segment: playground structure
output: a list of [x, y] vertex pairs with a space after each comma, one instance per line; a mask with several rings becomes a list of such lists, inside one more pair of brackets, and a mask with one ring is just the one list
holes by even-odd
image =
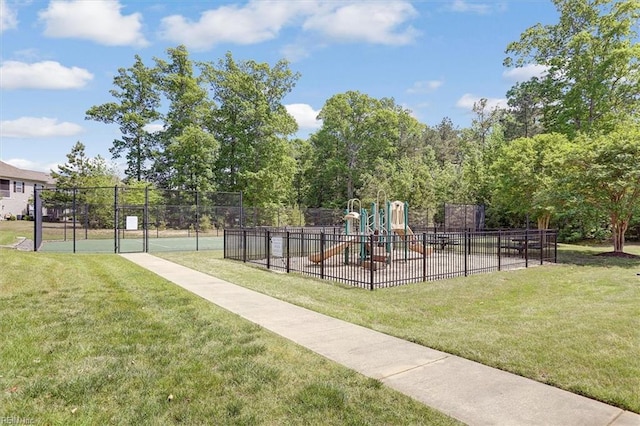
[[[404, 259], [408, 259], [408, 250], [424, 255], [429, 255], [433, 252], [431, 248], [425, 248], [416, 237], [408, 225], [408, 203], [400, 201], [383, 201], [384, 208], [380, 208], [380, 191], [376, 202], [372, 203], [370, 210], [365, 209], [357, 198], [348, 201], [344, 217], [344, 232], [347, 237], [345, 241], [308, 256], [309, 261], [317, 264], [327, 259], [340, 254], [344, 254], [344, 264], [348, 265], [353, 260], [350, 251], [355, 249], [358, 254], [356, 262], [366, 268], [375, 269], [375, 262], [390, 265], [394, 258], [394, 250], [403, 250]], [[394, 234], [398, 236], [402, 243], [399, 248]]]

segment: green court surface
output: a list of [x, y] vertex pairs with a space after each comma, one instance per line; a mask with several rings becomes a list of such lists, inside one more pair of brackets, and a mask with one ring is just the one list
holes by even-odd
[[[223, 236], [217, 237], [176, 237], [148, 238], [148, 252], [177, 251], [216, 250], [223, 250]], [[116, 251], [116, 245], [113, 238], [109, 239], [77, 239], [75, 242], [75, 252], [80, 253], [112, 253], [145, 252], [144, 242], [142, 238], [128, 238], [119, 240], [119, 249]], [[66, 252], [70, 253], [74, 252], [74, 243], [72, 239], [65, 241], [45, 241], [38, 251], [49, 252]]]

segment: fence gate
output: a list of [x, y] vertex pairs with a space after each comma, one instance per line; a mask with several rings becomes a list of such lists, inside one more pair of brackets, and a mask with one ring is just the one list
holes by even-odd
[[134, 206], [118, 206], [116, 212], [115, 225], [115, 253], [121, 253], [146, 252], [148, 245], [148, 213], [145, 205], [138, 205]]

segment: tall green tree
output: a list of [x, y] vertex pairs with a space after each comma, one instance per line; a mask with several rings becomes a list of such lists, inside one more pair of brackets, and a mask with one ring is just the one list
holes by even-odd
[[196, 125], [188, 125], [179, 136], [174, 137], [166, 148], [165, 155], [171, 159], [172, 172], [169, 177], [170, 187], [190, 191], [198, 191], [205, 192], [215, 190], [214, 172], [213, 168], [217, 155], [218, 144], [214, 136]]
[[528, 138], [544, 132], [542, 124], [542, 103], [541, 94], [542, 92], [538, 78], [534, 77], [529, 81], [518, 83], [507, 92], [507, 102], [508, 106], [502, 120], [506, 140], [512, 140], [523, 137]]
[[531, 64], [544, 65], [547, 70], [536, 86], [543, 103], [544, 126], [547, 132], [559, 132], [573, 137], [579, 132], [594, 132], [611, 129], [620, 117], [637, 116], [640, 111], [640, 46], [637, 42], [640, 13], [640, 0], [553, 0], [559, 14], [559, 22], [552, 25], [537, 24], [522, 33], [519, 40], [507, 45], [505, 65], [518, 67]]
[[90, 187], [113, 186], [120, 182], [115, 170], [101, 156], [91, 157], [87, 156], [85, 152], [85, 145], [79, 141], [74, 144], [71, 150], [67, 155], [67, 163], [57, 165], [57, 170], [51, 170], [51, 176], [55, 179], [57, 188], [71, 188]]
[[118, 123], [122, 135], [120, 139], [115, 139], [112, 146], [109, 150], [114, 159], [119, 158], [124, 154], [127, 161], [126, 177], [140, 181], [146, 177], [146, 172], [149, 168], [155, 147], [155, 139], [147, 130], [147, 126], [160, 118], [160, 96], [156, 88], [156, 78], [154, 70], [146, 67], [140, 57], [136, 54], [134, 65], [128, 69], [120, 68], [113, 80], [114, 88], [109, 92], [117, 101], [91, 107], [86, 113], [86, 119], [109, 123]]
[[319, 115], [323, 122], [321, 129], [311, 136], [310, 140], [314, 150], [313, 177], [312, 189], [317, 205], [330, 206], [344, 206], [347, 200], [359, 196], [359, 191], [363, 184], [363, 176], [370, 172], [378, 159], [392, 162], [397, 161], [404, 156], [411, 156], [422, 149], [419, 142], [420, 125], [413, 122], [408, 113], [396, 105], [392, 98], [376, 99], [355, 90], [332, 96], [324, 105]]
[[500, 123], [503, 112], [498, 106], [490, 107], [486, 98], [483, 98], [474, 103], [472, 110], [474, 114], [469, 131], [466, 132], [467, 142], [476, 143], [482, 150], [486, 147], [492, 132], [496, 126]]
[[[160, 148], [155, 160], [154, 179], [162, 188], [183, 189], [184, 178], [181, 174], [184, 170], [184, 161], [186, 157], [196, 158], [203, 155], [209, 160], [214, 156], [217, 145], [212, 141], [209, 126], [213, 104], [210, 99], [201, 76], [197, 72], [197, 64], [192, 60], [186, 47], [181, 45], [167, 50], [168, 59], [156, 58], [156, 82], [160, 92], [168, 101], [167, 111], [164, 117], [164, 129], [158, 133]], [[196, 189], [204, 189], [211, 186], [205, 179], [210, 177], [213, 169], [213, 161], [208, 171], [199, 166], [192, 170], [203, 174], [190, 180], [189, 187], [193, 190], [193, 183], [197, 182], [204, 186]], [[193, 139], [195, 135], [203, 136], [202, 144]], [[193, 153], [186, 152], [187, 148], [193, 148]]]
[[450, 118], [445, 117], [436, 125], [432, 128], [425, 129], [424, 136], [425, 143], [433, 148], [437, 160], [442, 168], [447, 163], [460, 164], [462, 159], [460, 156], [460, 130], [454, 124]]
[[538, 229], [547, 229], [554, 214], [562, 204], [562, 193], [558, 176], [563, 173], [566, 154], [569, 150], [569, 142], [565, 135], [557, 134], [540, 134], [530, 138], [519, 138], [503, 145], [499, 151], [496, 159], [491, 168], [491, 173], [493, 177], [493, 191], [492, 198], [493, 206], [517, 216], [527, 216], [531, 219], [537, 221]]
[[87, 212], [86, 216], [80, 220], [94, 228], [100, 228], [112, 225], [113, 216], [114, 188], [120, 181], [114, 168], [107, 163], [101, 156], [92, 157], [86, 156], [84, 144], [78, 141], [67, 155], [67, 162], [58, 166], [56, 171], [52, 170], [51, 175], [56, 181], [57, 188], [61, 190], [68, 189], [68, 191], [58, 191], [47, 193], [44, 201], [45, 205], [55, 207], [63, 206], [64, 210], [70, 211], [75, 201], [75, 215], [78, 219]]
[[625, 234], [634, 215], [640, 214], [640, 135], [640, 125], [635, 121], [620, 124], [612, 131], [605, 134], [593, 135], [581, 135], [577, 140], [569, 160], [568, 181], [570, 187], [583, 203], [594, 207], [609, 218], [613, 241], [614, 252], [624, 252]]
[[245, 201], [250, 205], [280, 203], [290, 200], [292, 195], [292, 184], [295, 173], [296, 164], [288, 138], [297, 131], [297, 123], [284, 107], [283, 99], [294, 87], [300, 74], [292, 72], [287, 61], [281, 59], [272, 68], [269, 64], [252, 61], [236, 62], [231, 53], [227, 53], [224, 59], [219, 61], [217, 65], [203, 64], [203, 75], [210, 88], [214, 108], [208, 125], [219, 144], [220, 151], [215, 164], [215, 173], [221, 189], [227, 191], [246, 191]]
[[418, 156], [406, 156], [399, 160], [391, 162], [380, 158], [362, 175], [363, 185], [359, 192], [361, 201], [366, 204], [373, 201], [384, 201], [384, 197], [380, 199], [384, 194], [388, 201], [399, 200], [408, 202], [412, 209], [424, 210], [429, 209], [434, 210], [436, 203], [436, 197], [433, 179], [433, 166], [437, 166], [432, 153], [430, 163]]

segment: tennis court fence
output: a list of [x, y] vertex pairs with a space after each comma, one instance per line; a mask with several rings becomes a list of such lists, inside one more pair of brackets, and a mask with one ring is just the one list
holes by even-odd
[[217, 244], [199, 244], [222, 236], [222, 229], [242, 227], [244, 218], [242, 192], [206, 192], [167, 190], [148, 187], [115, 186], [111, 187], [69, 188], [37, 188], [34, 192], [34, 251], [41, 250], [44, 242], [55, 242], [61, 247], [70, 247], [69, 251], [104, 251], [106, 246], [110, 252], [150, 251], [153, 245], [150, 240], [164, 238], [166, 243], [155, 246], [167, 246], [171, 240], [189, 239], [194, 243], [173, 243], [177, 250], [196, 250], [210, 248], [219, 248]]

